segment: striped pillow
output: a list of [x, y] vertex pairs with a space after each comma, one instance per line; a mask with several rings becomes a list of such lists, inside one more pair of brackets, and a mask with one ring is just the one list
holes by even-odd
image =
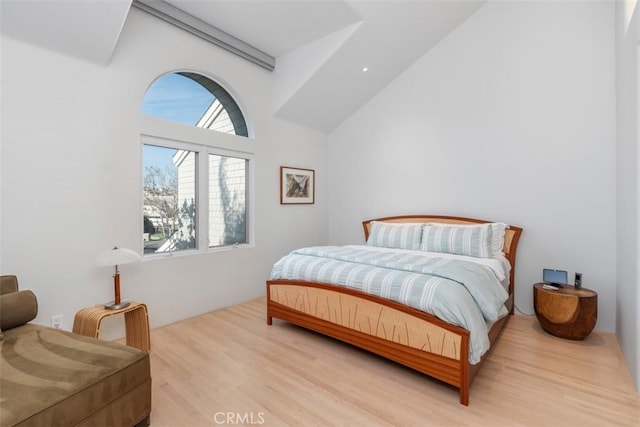
[[373, 221], [370, 225], [370, 234], [367, 243], [368, 246], [383, 247], [387, 248], [404, 249], [419, 250], [422, 232], [422, 228], [423, 224], [413, 223], [389, 223]]
[[504, 246], [505, 232], [509, 225], [504, 223], [491, 223], [492, 232], [491, 239], [492, 252], [492, 256], [504, 255]]
[[494, 257], [504, 255], [504, 246], [505, 232], [509, 227], [509, 225], [505, 223], [501, 223], [493, 222], [495, 223], [475, 224], [452, 224], [432, 222], [427, 225], [442, 226], [469, 227], [477, 227], [483, 225], [491, 225], [491, 234], [490, 238], [491, 242], [491, 256]]
[[422, 251], [445, 253], [470, 256], [482, 258], [488, 258], [492, 257], [492, 246], [491, 242], [492, 228], [491, 224], [486, 224], [475, 226], [463, 226], [426, 224], [423, 229], [421, 247]]

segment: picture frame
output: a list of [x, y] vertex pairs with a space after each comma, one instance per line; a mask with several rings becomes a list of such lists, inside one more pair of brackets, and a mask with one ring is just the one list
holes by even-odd
[[284, 166], [280, 166], [280, 204], [315, 204], [315, 171], [310, 169], [297, 168]]

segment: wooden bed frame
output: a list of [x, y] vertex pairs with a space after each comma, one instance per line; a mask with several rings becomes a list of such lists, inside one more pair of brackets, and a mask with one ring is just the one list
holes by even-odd
[[[283, 279], [267, 281], [267, 324], [271, 326], [273, 318], [278, 318], [365, 349], [459, 388], [460, 403], [468, 406], [470, 385], [486, 355], [478, 364], [471, 365], [468, 361], [469, 331], [461, 327], [449, 324], [429, 314], [389, 300], [350, 289], [319, 283]], [[363, 221], [365, 240], [369, 237], [369, 226], [372, 221], [403, 223], [431, 222], [457, 224], [474, 224], [491, 222], [477, 219], [434, 215], [414, 215], [389, 217]], [[511, 265], [509, 288], [509, 298], [506, 305], [512, 316], [514, 305], [514, 276], [517, 245], [522, 229], [511, 225], [505, 232], [504, 252]], [[508, 315], [494, 323], [488, 334], [492, 345], [508, 319]]]

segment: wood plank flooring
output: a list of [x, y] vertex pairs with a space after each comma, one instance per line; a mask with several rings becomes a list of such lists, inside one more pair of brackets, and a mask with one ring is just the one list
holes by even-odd
[[151, 330], [153, 394], [151, 426], [204, 426], [229, 425], [304, 426], [640, 426], [640, 398], [634, 389], [614, 334], [595, 331], [584, 341], [568, 341], [544, 333], [534, 317], [516, 316], [511, 318], [471, 386], [469, 407], [460, 406], [458, 392], [450, 386], [351, 346], [274, 319], [272, 327], [265, 324], [266, 303], [263, 298]]

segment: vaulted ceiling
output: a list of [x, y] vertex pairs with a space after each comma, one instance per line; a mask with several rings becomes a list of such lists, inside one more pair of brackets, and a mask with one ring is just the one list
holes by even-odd
[[[276, 87], [273, 111], [276, 116], [329, 133], [339, 125], [389, 83], [482, 6], [487, 0], [418, 0], [247, 0], [243, 1], [225, 0], [166, 0], [165, 2], [235, 37], [275, 58], [274, 76]], [[105, 65], [110, 61], [133, 0], [103, 0], [85, 1], [63, 0], [1, 0], [1, 31], [5, 35], [70, 55]]]

